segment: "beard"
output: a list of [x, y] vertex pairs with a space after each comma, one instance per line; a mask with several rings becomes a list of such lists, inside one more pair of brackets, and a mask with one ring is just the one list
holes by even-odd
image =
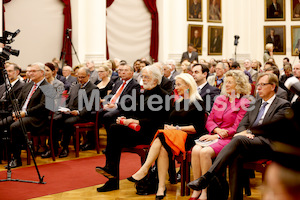
[[143, 84], [143, 88], [146, 90], [150, 90], [154, 88], [155, 86], [156, 88], [156, 83], [155, 85], [154, 81], [149, 81], [151, 82], [145, 83]]

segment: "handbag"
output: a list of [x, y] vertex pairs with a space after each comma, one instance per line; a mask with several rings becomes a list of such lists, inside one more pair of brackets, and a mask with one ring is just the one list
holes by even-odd
[[141, 195], [145, 195], [154, 194], [157, 192], [158, 184], [158, 174], [156, 165], [155, 165], [149, 169], [149, 172], [147, 178], [144, 179], [138, 182], [137, 182], [135, 186], [137, 191], [136, 194]]

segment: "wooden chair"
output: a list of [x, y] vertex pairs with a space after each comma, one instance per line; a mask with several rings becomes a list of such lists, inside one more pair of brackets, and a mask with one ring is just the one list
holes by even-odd
[[98, 123], [99, 113], [97, 110], [96, 114], [96, 118], [95, 122], [80, 123], [74, 124], [75, 130], [75, 149], [76, 157], [79, 157], [79, 151], [80, 137], [80, 133], [83, 132], [93, 131], [95, 135], [95, 142], [97, 153], [98, 154], [100, 153], [99, 136], [99, 130]]

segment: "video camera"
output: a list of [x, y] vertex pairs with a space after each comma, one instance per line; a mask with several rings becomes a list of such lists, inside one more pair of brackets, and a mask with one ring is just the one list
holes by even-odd
[[234, 39], [234, 45], [237, 46], [238, 45], [238, 41], [240, 37], [238, 36], [240, 35], [235, 35], [234, 37], [235, 41]]
[[3, 33], [3, 37], [0, 37], [0, 43], [1, 43], [6, 46], [4, 46], [1, 53], [0, 54], [0, 58], [6, 60], [8, 60], [10, 55], [19, 56], [20, 51], [18, 50], [12, 49], [11, 46], [6, 45], [6, 44], [10, 44], [15, 41], [14, 40], [13, 38], [15, 38], [20, 32], [20, 30], [18, 29], [13, 33], [8, 31], [4, 31]]

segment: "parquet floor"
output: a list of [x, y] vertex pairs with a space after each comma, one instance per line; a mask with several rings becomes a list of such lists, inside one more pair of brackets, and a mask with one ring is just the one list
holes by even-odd
[[[102, 193], [98, 193], [95, 189], [101, 185], [96, 185], [91, 187], [83, 188], [56, 194], [35, 198], [34, 200], [76, 200], [114, 200], [128, 199], [141, 200], [155, 199], [155, 195], [142, 196], [134, 194], [136, 191], [134, 187], [134, 183], [132, 183], [125, 179], [120, 181], [120, 190], [110, 192]], [[248, 197], [245, 196], [244, 199], [249, 200], [261, 200], [261, 195], [262, 187], [261, 174], [257, 172], [255, 178], [250, 181], [251, 187], [252, 196]], [[188, 200], [189, 198], [188, 196], [180, 197], [180, 183], [172, 185], [167, 180], [167, 193], [166, 200]], [[69, 157], [64, 158], [57, 158], [55, 162], [59, 162], [63, 161], [76, 159], [74, 149], [70, 144], [71, 149]], [[98, 155], [95, 150], [90, 150], [88, 151], [80, 152], [80, 158], [89, 157]], [[38, 165], [53, 163], [52, 158], [44, 159], [38, 156], [36, 159]], [[23, 167], [28, 167], [25, 160], [26, 156], [25, 151], [22, 153], [23, 163]], [[0, 166], [0, 171], [5, 171], [4, 167], [7, 163], [4, 162]], [[33, 167], [33, 161], [31, 165]], [[102, 150], [104, 147], [102, 145]]]

